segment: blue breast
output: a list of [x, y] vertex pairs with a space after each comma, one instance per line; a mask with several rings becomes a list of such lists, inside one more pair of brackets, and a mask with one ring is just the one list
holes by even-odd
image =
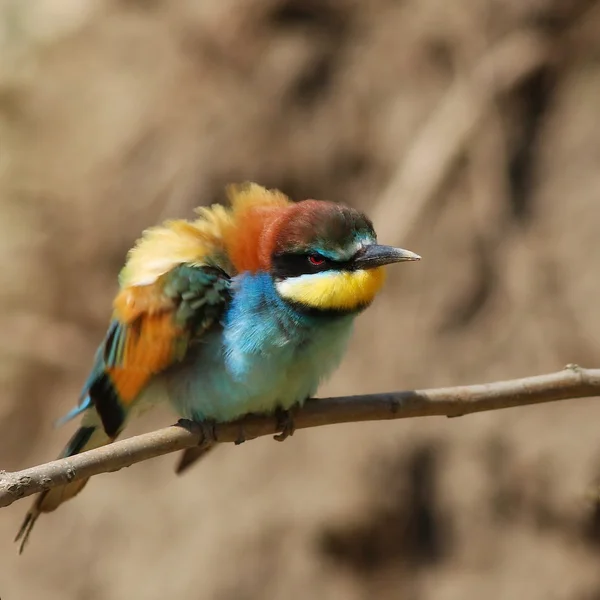
[[160, 377], [157, 383], [168, 394], [178, 413], [185, 418], [196, 419], [232, 420], [250, 412], [271, 412], [278, 406], [287, 408], [314, 395], [321, 380], [330, 374], [342, 358], [353, 322], [353, 316], [324, 317], [302, 314], [295, 310], [278, 296], [271, 278], [268, 274], [246, 274], [235, 277], [233, 299], [225, 315], [222, 330], [216, 330], [201, 339], [189, 350], [185, 360]]

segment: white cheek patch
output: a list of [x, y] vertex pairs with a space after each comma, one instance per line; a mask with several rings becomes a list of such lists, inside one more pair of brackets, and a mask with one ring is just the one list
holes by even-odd
[[280, 296], [287, 299], [294, 299], [297, 291], [302, 286], [306, 284], [310, 285], [310, 282], [316, 278], [321, 276], [325, 273], [320, 273], [316, 274], [308, 274], [285, 279], [276, 283], [276, 289]]

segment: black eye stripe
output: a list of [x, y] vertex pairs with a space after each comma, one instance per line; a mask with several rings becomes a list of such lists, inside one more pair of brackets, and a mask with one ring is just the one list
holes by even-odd
[[[297, 254], [295, 253], [281, 253], [273, 256], [271, 272], [274, 277], [278, 279], [282, 279], [290, 277], [294, 277], [306, 274], [312, 274], [330, 270], [352, 270], [352, 260], [346, 261], [335, 261], [316, 253]], [[323, 263], [316, 265], [309, 260], [309, 256], [317, 256], [324, 259]]]

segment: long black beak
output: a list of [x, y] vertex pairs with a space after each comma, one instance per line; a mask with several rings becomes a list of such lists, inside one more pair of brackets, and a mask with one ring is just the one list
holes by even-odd
[[407, 261], [418, 261], [422, 257], [415, 253], [405, 249], [382, 245], [373, 244], [364, 247], [362, 251], [353, 259], [353, 265], [358, 269], [369, 269], [393, 263]]

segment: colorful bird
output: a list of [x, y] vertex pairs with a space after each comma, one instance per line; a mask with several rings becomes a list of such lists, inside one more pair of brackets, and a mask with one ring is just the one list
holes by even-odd
[[[314, 395], [320, 382], [334, 370], [343, 355], [355, 316], [370, 304], [384, 282], [384, 264], [420, 259], [418, 255], [403, 249], [379, 245], [371, 221], [362, 213], [344, 205], [315, 199], [293, 203], [281, 192], [250, 183], [227, 187], [231, 208], [219, 205], [197, 209], [197, 220], [175, 220], [147, 230], [131, 251], [119, 278], [120, 288], [108, 331], [96, 354], [94, 366], [84, 386], [78, 405], [60, 421], [65, 422], [81, 414], [81, 424], [60, 456], [67, 457], [114, 441], [133, 414], [157, 402], [168, 400], [181, 417], [202, 422], [228, 422], [249, 413], [285, 412]], [[40, 513], [50, 512], [82, 490], [87, 480], [73, 482], [38, 494], [16, 538], [22, 550]], [[179, 465], [181, 469], [189, 465], [198, 454], [192, 448]]]

